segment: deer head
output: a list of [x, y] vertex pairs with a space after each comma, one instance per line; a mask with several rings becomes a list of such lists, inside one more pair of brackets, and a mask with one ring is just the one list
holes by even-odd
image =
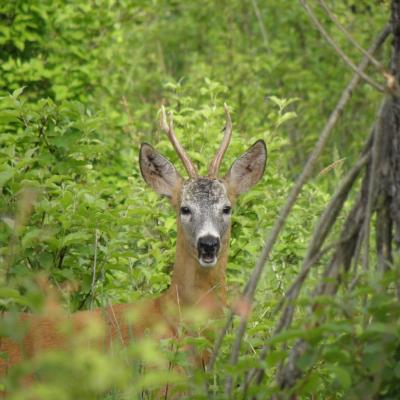
[[[266, 159], [266, 147], [264, 141], [259, 140], [234, 162], [225, 176], [219, 179], [218, 172], [223, 156], [229, 144], [232, 131], [232, 123], [227, 107], [225, 106], [226, 119], [225, 132], [221, 146], [210, 164], [207, 177], [198, 176], [197, 170], [178, 141], [174, 133], [172, 119], [168, 123], [163, 107], [161, 115], [161, 124], [182, 161], [189, 175], [189, 179], [183, 179], [172, 164], [148, 144], [142, 144], [140, 151], [140, 168], [145, 181], [158, 193], [169, 198], [177, 213], [178, 229], [176, 258], [170, 288], [161, 296], [143, 303], [136, 310], [139, 316], [135, 327], [127, 323], [126, 314], [135, 310], [132, 305], [126, 304], [115, 305], [108, 308], [77, 313], [67, 320], [72, 326], [74, 332], [80, 332], [86, 327], [86, 321], [103, 321], [106, 328], [106, 338], [98, 342], [104, 349], [104, 343], [110, 343], [110, 350], [113, 340], [121, 340], [122, 344], [129, 342], [133, 335], [139, 335], [163, 322], [169, 334], [176, 336], [181, 319], [181, 306], [188, 306], [189, 314], [197, 313], [199, 306], [207, 312], [207, 317], [221, 316], [226, 302], [225, 271], [230, 233], [231, 211], [237, 196], [245, 192], [258, 182], [264, 171]], [[26, 356], [31, 356], [47, 349], [68, 348], [68, 337], [64, 337], [59, 328], [65, 321], [57, 315], [56, 320], [47, 315], [40, 317], [23, 314], [20, 320], [28, 323], [29, 329], [23, 341], [17, 343], [6, 338], [0, 340], [0, 352], [9, 354], [9, 360], [0, 356], [0, 376]], [[201, 365], [207, 364], [207, 351], [201, 355]]]
[[156, 151], [153, 147], [146, 143], [142, 144], [140, 151], [140, 166], [142, 175], [145, 181], [159, 194], [169, 198], [177, 213], [178, 229], [178, 240], [181, 240], [186, 251], [196, 262], [199, 268], [211, 268], [217, 265], [220, 255], [226, 253], [230, 235], [231, 218], [232, 208], [238, 195], [247, 191], [259, 181], [263, 174], [265, 167], [267, 152], [264, 140], [259, 140], [254, 144], [232, 164], [227, 174], [223, 178], [218, 177], [219, 168], [224, 154], [229, 144], [232, 132], [232, 125], [230, 115], [225, 104], [226, 123], [224, 137], [219, 150], [210, 164], [208, 171], [208, 176], [202, 177], [198, 175], [196, 167], [190, 160], [187, 154], [176, 138], [173, 127], [172, 115], [168, 124], [164, 108], [161, 113], [161, 127], [167, 134], [189, 175], [189, 179], [183, 179], [172, 163]]

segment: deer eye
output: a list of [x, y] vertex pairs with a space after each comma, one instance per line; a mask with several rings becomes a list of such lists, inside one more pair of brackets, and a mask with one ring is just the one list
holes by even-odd
[[231, 207], [229, 206], [225, 206], [222, 211], [224, 215], [228, 215], [231, 214]]
[[189, 207], [184, 206], [180, 208], [180, 211], [181, 215], [190, 215], [191, 213], [191, 211]]

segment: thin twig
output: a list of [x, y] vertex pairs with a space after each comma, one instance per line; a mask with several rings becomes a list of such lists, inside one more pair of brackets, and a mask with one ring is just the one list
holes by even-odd
[[[313, 299], [323, 296], [334, 296], [339, 288], [340, 278], [340, 267], [344, 265], [344, 271], [350, 264], [350, 258], [354, 255], [355, 245], [357, 238], [361, 231], [365, 217], [365, 204], [363, 200], [367, 194], [368, 186], [368, 180], [364, 176], [361, 192], [359, 197], [349, 214], [342, 230], [342, 234], [352, 228], [353, 234], [349, 240], [338, 246], [331, 260], [326, 267], [320, 282], [316, 285], [312, 295]], [[304, 354], [308, 347], [308, 343], [302, 339], [298, 339], [289, 354], [286, 364], [282, 364], [277, 373], [278, 384], [282, 388], [292, 387], [301, 375], [301, 371], [298, 365], [297, 361], [302, 354]], [[309, 327], [310, 329], [319, 325], [324, 318], [323, 313], [322, 316], [313, 321]], [[310, 313], [314, 313], [319, 308], [320, 304], [316, 303], [312, 307]], [[263, 371], [257, 375], [257, 384], [261, 383]]]
[[134, 119], [130, 110], [129, 104], [125, 95], [123, 95], [121, 99], [121, 103], [127, 116], [129, 129], [129, 133], [131, 137], [131, 139], [135, 140], [134, 128], [135, 124], [134, 123]]
[[[35, 202], [37, 197], [37, 191], [32, 188], [23, 188], [20, 192], [17, 203], [17, 213], [11, 221], [12, 232], [11, 232], [5, 257], [4, 256], [5, 282], [8, 283], [11, 277], [11, 273], [12, 265], [17, 254], [17, 247], [19, 243], [18, 238], [23, 228], [29, 219], [33, 211]], [[2, 218], [4, 222], [4, 218]]]
[[[303, 171], [292, 188], [286, 204], [282, 208], [270, 234], [267, 236], [264, 247], [250, 278], [243, 291], [252, 302], [252, 293], [254, 293], [258, 281], [265, 266], [265, 264], [283, 226], [286, 218], [290, 211], [302, 187], [311, 173], [316, 161], [323, 149], [330, 134], [343, 110], [353, 91], [359, 82], [360, 78], [359, 74], [355, 74], [350, 83], [343, 92], [341, 97], [319, 137], [319, 139], [314, 149], [309, 158]], [[215, 341], [213, 350], [207, 368], [208, 371], [212, 371], [214, 367], [224, 339], [232, 323], [234, 316], [234, 311], [229, 311], [225, 324], [223, 328]], [[374, 43], [368, 51], [373, 54], [384, 42], [390, 32], [390, 28], [387, 25], [379, 35]], [[360, 64], [358, 69], [363, 70], [368, 64], [368, 59], [365, 58]], [[245, 319], [242, 323], [246, 323]], [[240, 341], [238, 337], [236, 341]]]
[[381, 105], [378, 113], [377, 122], [374, 132], [374, 136], [373, 140], [372, 151], [371, 172], [369, 177], [368, 190], [367, 204], [366, 209], [366, 216], [363, 227], [364, 245], [365, 246], [363, 256], [362, 264], [364, 274], [369, 268], [369, 250], [370, 228], [370, 222], [372, 211], [374, 204], [374, 191], [376, 184], [375, 184], [377, 177], [377, 167], [378, 149], [382, 128], [381, 124], [383, 109], [385, 105], [385, 98]]
[[[337, 104], [320, 135], [318, 140], [303, 170], [291, 190], [286, 203], [282, 208], [276, 221], [269, 235], [266, 239], [264, 247], [250, 278], [247, 284], [247, 289], [244, 294], [249, 304], [252, 304], [256, 288], [262, 272], [268, 259], [272, 249], [299, 194], [303, 186], [311, 175], [317, 160], [325, 146], [326, 143], [330, 136], [332, 131], [343, 111], [345, 106], [351, 97], [353, 91], [360, 80], [360, 75], [356, 73], [349, 84], [343, 92]], [[247, 323], [247, 318], [242, 318], [233, 346], [232, 351], [231, 365], [235, 365], [237, 361], [238, 352], [244, 331], [244, 327]], [[384, 41], [388, 35], [390, 30], [389, 27], [385, 27], [369, 50], [372, 53], [376, 51]], [[356, 70], [361, 71], [365, 69], [370, 61], [365, 57]], [[219, 350], [219, 348], [214, 348], [214, 350]], [[232, 318], [231, 314], [228, 318]]]
[[381, 72], [386, 81], [386, 86], [392, 94], [399, 93], [399, 88], [398, 83], [396, 79], [390, 71], [381, 63], [375, 58], [366, 51], [354, 38], [348, 31], [339, 21], [335, 15], [331, 12], [329, 8], [326, 4], [324, 0], [319, 0], [319, 2], [329, 17], [333, 22], [342, 32], [346, 37], [364, 56], [368, 57], [370, 62]]
[[[104, 311], [107, 312], [108, 321], [113, 327], [120, 338], [121, 342], [121, 344], [124, 344], [124, 338], [122, 334], [122, 330], [118, 319], [115, 313], [113, 304], [109, 304], [108, 311], [109, 309], [110, 313], [108, 313], [106, 308]], [[110, 343], [112, 346], [113, 341], [111, 339]]]
[[233, 311], [230, 311], [227, 317], [225, 324], [217, 338], [214, 344], [213, 351], [210, 358], [207, 368], [208, 371], [212, 371], [215, 365], [216, 360], [222, 345], [224, 337], [225, 337], [233, 321], [234, 315], [235, 315]]
[[195, 307], [201, 303], [210, 293], [214, 291], [221, 286], [220, 283], [218, 283], [214, 285], [203, 294], [202, 295], [196, 302], [194, 305], [194, 307]]
[[265, 47], [270, 54], [271, 51], [269, 47], [268, 42], [269, 42], [268, 37], [263, 21], [258, 5], [257, 0], [252, 0], [252, 6], [258, 22]]
[[350, 68], [361, 77], [369, 84], [373, 87], [380, 92], [384, 92], [384, 87], [376, 82], [356, 66], [330, 36], [325, 29], [318, 20], [313, 12], [308, 5], [306, 0], [299, 0], [301, 4], [309, 16], [313, 23], [323, 36]]
[[[328, 137], [330, 132], [334, 126], [345, 105], [351, 96], [353, 91], [359, 82], [360, 78], [359, 74], [355, 74], [349, 84], [343, 92], [340, 99], [330, 117], [320, 136], [320, 139], [308, 161], [305, 168], [305, 170], [311, 161], [314, 154], [320, 155], [318, 154], [322, 149], [324, 142]], [[374, 53], [383, 43], [387, 37], [390, 31], [389, 27], [385, 27], [384, 29], [377, 38], [369, 50], [370, 53]], [[287, 326], [287, 321], [291, 320], [294, 312], [293, 308], [288, 307], [285, 310], [274, 332], [280, 331], [280, 326]], [[363, 158], [370, 156], [364, 155], [360, 164], [352, 169], [347, 176], [347, 184], [359, 170], [368, 160]], [[358, 67], [359, 71], [365, 69], [369, 63], [369, 59], [365, 57]], [[258, 370], [257, 373], [252, 373], [250, 379], [257, 375], [257, 383], [261, 382], [263, 374], [263, 370]], [[265, 347], [260, 355], [261, 359], [265, 358], [268, 352], [268, 347]], [[295, 185], [296, 186], [302, 176], [301, 175]], [[368, 145], [364, 151], [368, 150]], [[346, 186], [345, 184], [342, 188]]]
[[386, 75], [391, 75], [389, 71], [374, 57], [359, 44], [350, 33], [339, 21], [335, 14], [333, 14], [327, 5], [324, 0], [319, 0], [320, 4], [334, 24], [339, 28], [346, 37], [365, 57], [367, 57], [371, 64], [375, 66], [378, 70]]
[[[294, 313], [294, 303], [300, 292], [301, 288], [313, 265], [325, 254], [333, 248], [337, 248], [342, 243], [346, 242], [348, 237], [342, 239], [327, 246], [322, 251], [320, 249], [331, 228], [333, 227], [333, 223], [342, 207], [352, 186], [360, 171], [370, 159], [370, 152], [366, 152], [358, 161], [343, 179], [341, 184], [324, 212], [319, 219], [312, 238], [310, 241], [310, 245], [300, 271], [295, 280], [287, 291], [284, 298], [279, 302], [276, 308], [276, 312], [279, 312], [283, 305], [286, 304], [279, 321], [274, 331], [273, 336], [288, 328], [292, 321]], [[254, 370], [246, 377], [246, 385], [249, 385], [251, 379], [257, 377], [258, 384], [263, 374], [263, 370]], [[269, 346], [265, 345], [262, 350], [259, 357], [261, 361], [265, 359], [269, 351]]]
[[98, 237], [98, 231], [99, 230], [95, 229], [95, 233], [94, 250], [93, 269], [92, 277], [91, 292], [90, 309], [92, 309], [93, 304], [95, 296], [95, 292], [97, 277], [96, 271], [97, 263], [97, 257]]
[[181, 325], [182, 322], [182, 313], [181, 309], [180, 298], [178, 289], [178, 285], [175, 285], [176, 292], [176, 296], [178, 308], [179, 316], [179, 321]]
[[[356, 277], [350, 283], [348, 288], [351, 292], [353, 290], [354, 286], [358, 280], [357, 273], [358, 265], [362, 248], [364, 233], [364, 229], [363, 227], [358, 236], [353, 258], [353, 273]], [[374, 138], [376, 126], [375, 122], [370, 132], [370, 135], [368, 139], [366, 144], [366, 148], [372, 149]], [[368, 178], [370, 176], [371, 164], [370, 162], [366, 170], [365, 174]], [[373, 150], [371, 150], [371, 157], [373, 157]]]
[[[307, 268], [310, 267], [310, 268], [315, 264], [326, 254], [338, 245], [341, 241], [336, 241], [328, 245], [317, 254], [313, 258], [309, 260], [309, 264]], [[245, 379], [243, 390], [244, 393], [247, 393], [248, 387], [252, 380], [256, 377], [260, 370], [254, 368], [250, 371], [248, 373]], [[301, 285], [302, 277], [302, 272], [297, 277], [295, 282], [292, 285], [291, 289], [287, 292], [285, 296], [285, 300], [279, 303], [285, 304], [285, 302], [289, 301], [289, 296], [290, 298], [293, 292], [292, 286], [293, 287], [297, 285]], [[259, 354], [259, 359], [264, 360], [267, 355], [269, 351], [269, 345], [265, 345]], [[272, 337], [282, 330], [279, 326], [275, 328]], [[278, 304], [277, 309], [282, 307]], [[243, 397], [246, 398], [246, 396]]]
[[[291, 301], [297, 297], [298, 291], [295, 290], [302, 284], [308, 275], [311, 268], [315, 263], [314, 261], [315, 255], [319, 253], [321, 248], [333, 225], [339, 213], [343, 207], [345, 201], [358, 175], [361, 170], [369, 160], [371, 156], [371, 152], [369, 151], [363, 154], [342, 180], [340, 185], [333, 196], [329, 204], [320, 217], [317, 223], [307, 251], [307, 255], [304, 259], [300, 272], [291, 286], [287, 291], [285, 296], [278, 304], [275, 312], [279, 312], [282, 306], [288, 298]], [[339, 243], [347, 239], [343, 239], [337, 243]]]
[[57, 268], [60, 269], [62, 268], [64, 259], [67, 251], [67, 247], [63, 246], [60, 250], [58, 256], [59, 257], [58, 261]]
[[[344, 264], [344, 272], [351, 264], [351, 259], [354, 255], [357, 240], [364, 222], [366, 209], [364, 200], [367, 195], [368, 189], [369, 177], [365, 175], [362, 184], [361, 190], [358, 198], [347, 217], [342, 229], [342, 235], [352, 232], [349, 236], [348, 240], [338, 245], [320, 280], [316, 285], [312, 294], [313, 299], [323, 296], [334, 296], [339, 288], [340, 278], [340, 267]], [[278, 370], [277, 375], [278, 384], [282, 388], [292, 387], [301, 375], [301, 371], [297, 363], [298, 358], [307, 350], [308, 344], [302, 339], [298, 339], [292, 348], [285, 364], [282, 363]], [[258, 370], [256, 375], [257, 377], [256, 383], [260, 385], [263, 375], [263, 370]], [[309, 325], [309, 329], [316, 326], [324, 319], [323, 315], [322, 318], [318, 318]], [[311, 308], [311, 313], [315, 312], [320, 306], [317, 301]], [[293, 314], [293, 307], [290, 308]]]
[[[368, 193], [370, 185], [371, 161], [370, 161], [363, 179], [360, 192], [358, 198], [347, 217], [342, 229], [341, 237], [346, 234], [348, 236], [347, 240], [338, 245], [332, 258], [326, 267], [321, 280], [316, 285], [312, 295], [313, 299], [319, 296], [334, 296], [338, 291], [340, 284], [340, 269], [343, 264], [343, 272], [347, 272], [356, 254], [358, 242], [360, 244], [360, 237], [364, 232], [367, 205], [364, 199], [368, 197]], [[292, 387], [301, 375], [301, 372], [297, 365], [297, 360], [308, 349], [308, 344], [300, 338], [295, 344], [290, 352], [286, 365], [281, 366], [277, 374], [278, 382], [281, 387]], [[321, 317], [312, 323], [312, 326], [317, 326], [321, 321]], [[311, 312], [313, 312], [319, 308], [319, 303], [313, 305]], [[258, 378], [257, 383], [260, 382]]]

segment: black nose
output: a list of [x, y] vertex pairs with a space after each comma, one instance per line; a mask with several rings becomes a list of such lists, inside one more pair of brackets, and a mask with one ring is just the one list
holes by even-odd
[[209, 235], [201, 237], [198, 240], [198, 250], [203, 253], [206, 254], [216, 254], [218, 251], [220, 246], [220, 242], [219, 238]]

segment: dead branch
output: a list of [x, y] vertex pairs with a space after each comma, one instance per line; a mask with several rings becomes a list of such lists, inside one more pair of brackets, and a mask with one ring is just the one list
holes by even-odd
[[[282, 208], [276, 221], [271, 231], [265, 241], [264, 247], [245, 289], [243, 296], [250, 305], [253, 303], [255, 291], [263, 270], [269, 257], [271, 251], [298, 196], [303, 186], [311, 175], [318, 157], [322, 152], [331, 133], [353, 92], [360, 80], [360, 76], [358, 72], [353, 77], [351, 81], [342, 94], [337, 104], [320, 135], [318, 140], [302, 172], [293, 186], [286, 202]], [[230, 359], [230, 363], [234, 366], [237, 362], [241, 343], [247, 323], [247, 318], [242, 318], [238, 327]], [[382, 44], [388, 35], [390, 30], [389, 27], [385, 27], [369, 50], [370, 53], [374, 53]], [[214, 365], [215, 359], [222, 341], [221, 334], [217, 341], [219, 347], [214, 347], [213, 359], [213, 364], [210, 364], [210, 368]], [[366, 56], [357, 68], [357, 72], [365, 69], [369, 63], [369, 59]], [[226, 383], [226, 390], [229, 395], [233, 381], [228, 377]], [[232, 321], [233, 317], [233, 312], [228, 316], [228, 320]]]
[[[321, 247], [331, 228], [324, 225], [327, 223], [332, 224], [335, 220], [357, 176], [361, 169], [370, 159], [370, 150], [372, 143], [372, 133], [368, 139], [366, 144], [363, 150], [361, 158], [345, 177], [333, 198], [317, 224], [309, 249], [300, 274], [289, 290], [288, 300], [295, 297], [310, 269], [313, 264], [312, 259]], [[322, 132], [319, 138], [322, 138], [330, 132], [334, 125], [338, 117], [338, 112], [343, 110], [354, 89], [360, 81], [360, 74], [355, 74], [349, 84], [343, 92], [339, 101]], [[289, 302], [283, 311], [280, 319], [274, 331], [274, 336], [284, 328], [289, 327], [293, 317], [294, 309], [293, 304]], [[390, 32], [389, 27], [385, 27], [370, 48], [369, 53], [373, 54], [384, 42]], [[263, 369], [251, 371], [246, 378], [245, 389], [254, 378], [258, 384], [262, 381], [263, 375]], [[355, 226], [347, 226], [345, 238], [349, 239], [356, 233]], [[358, 67], [359, 71], [365, 69], [369, 63], [369, 58], [365, 57]], [[269, 347], [265, 345], [260, 354], [260, 359], [264, 360], [269, 351]], [[341, 246], [348, 243], [347, 239]]]
[[359, 173], [369, 160], [371, 155], [369, 150], [362, 155], [358, 161], [346, 175], [342, 180], [341, 184], [332, 198], [329, 204], [319, 219], [310, 242], [306, 257], [304, 258], [300, 272], [293, 283], [287, 291], [284, 298], [280, 302], [277, 307], [276, 312], [279, 312], [283, 304], [295, 300], [299, 293], [302, 285], [307, 277], [310, 270], [316, 261], [315, 259], [339, 214], [343, 207], [345, 201]]
[[384, 92], [384, 87], [376, 82], [368, 76], [354, 64], [338, 45], [336, 43], [321, 24], [313, 12], [308, 5], [306, 0], [299, 0], [301, 4], [309, 16], [313, 23], [323, 36], [333, 48], [337, 53], [349, 67], [369, 84], [373, 87], [380, 92]]
[[258, 6], [257, 0], [252, 0], [252, 6], [257, 19], [257, 21], [259, 25], [264, 45], [269, 53], [271, 52], [268, 42], [269, 42], [268, 37], [262, 18], [261, 13]]
[[385, 101], [383, 101], [379, 111], [373, 137], [374, 143], [372, 148], [371, 173], [369, 178], [367, 199], [366, 210], [366, 216], [362, 232], [360, 232], [359, 239], [360, 247], [361, 247], [363, 239], [365, 244], [364, 249], [362, 264], [364, 274], [369, 268], [369, 251], [370, 225], [370, 221], [372, 213], [373, 205], [375, 202], [375, 192], [376, 180], [378, 179], [377, 172], [377, 165], [379, 153], [379, 148], [380, 138], [383, 131], [382, 128], [382, 115], [384, 111]]
[[[358, 199], [349, 214], [342, 230], [342, 235], [352, 229], [353, 234], [348, 240], [337, 246], [337, 247], [321, 278], [321, 283], [317, 284], [313, 294], [313, 298], [323, 295], [334, 295], [338, 289], [340, 281], [340, 269], [343, 264], [343, 271], [347, 271], [351, 263], [351, 259], [355, 252], [357, 240], [364, 222], [366, 213], [366, 205], [364, 200], [368, 192], [369, 182], [369, 173], [364, 178], [361, 191]], [[308, 343], [302, 339], [298, 339], [294, 345], [289, 354], [287, 362], [280, 368], [277, 374], [277, 379], [278, 385], [282, 388], [292, 387], [300, 377], [302, 373], [301, 369], [297, 366], [297, 360], [308, 350]], [[294, 310], [294, 306], [290, 304], [291, 319], [293, 316]], [[314, 304], [311, 311], [312, 312], [320, 306], [318, 304]], [[321, 322], [321, 319], [312, 325], [315, 326]]]
[[[400, 247], [394, 238], [396, 231], [393, 227], [398, 223], [400, 188], [400, 148], [399, 143], [400, 121], [400, 98], [393, 92], [391, 96], [386, 96], [378, 114], [374, 132], [372, 152], [373, 159], [369, 162], [358, 199], [352, 209], [342, 229], [342, 236], [351, 228], [356, 230], [354, 236], [338, 247], [326, 268], [321, 281], [314, 290], [313, 297], [324, 295], [334, 296], [337, 292], [341, 282], [341, 275], [348, 271], [356, 253], [358, 243], [363, 240], [369, 243], [369, 223], [374, 211], [377, 215], [377, 227], [376, 231], [378, 260], [378, 268], [382, 270], [391, 268], [392, 262], [392, 242], [399, 249]], [[285, 365], [281, 367], [277, 375], [278, 384], [281, 388], [292, 387], [302, 374], [297, 362], [300, 356], [308, 350], [308, 343], [301, 339], [294, 344]], [[400, 74], [400, 2], [392, 0], [392, 32], [394, 36], [392, 59], [392, 72], [398, 81]], [[367, 267], [368, 254], [364, 254], [363, 267]], [[311, 313], [320, 305], [316, 303], [313, 307]], [[318, 325], [322, 319], [318, 319], [312, 326]], [[370, 251], [366, 244], [365, 253]]]
[[[349, 214], [341, 233], [347, 232], [352, 227], [354, 233], [351, 238], [344, 243], [338, 246], [330, 262], [327, 266], [321, 279], [321, 283], [317, 284], [313, 296], [314, 298], [323, 295], [329, 295], [333, 296], [339, 288], [340, 280], [340, 269], [343, 264], [343, 271], [347, 271], [351, 263], [351, 259], [354, 253], [356, 247], [356, 243], [365, 219], [366, 207], [364, 199], [368, 192], [369, 174], [367, 174], [364, 179], [360, 195], [355, 205]], [[308, 350], [308, 343], [300, 338], [294, 345], [290, 352], [287, 363], [278, 371], [277, 378], [278, 383], [281, 388], [292, 387], [302, 374], [296, 360]], [[314, 304], [311, 312], [318, 308], [319, 304]], [[312, 325], [315, 326], [322, 321], [321, 320]]]
[[387, 76], [391, 75], [381, 63], [360, 45], [354, 38], [350, 33], [339, 21], [335, 15], [331, 11], [324, 0], [319, 0], [320, 4], [325, 11], [328, 16], [331, 20], [341, 31], [346, 37], [363, 55], [369, 59], [370, 63], [376, 67], [380, 72]]

